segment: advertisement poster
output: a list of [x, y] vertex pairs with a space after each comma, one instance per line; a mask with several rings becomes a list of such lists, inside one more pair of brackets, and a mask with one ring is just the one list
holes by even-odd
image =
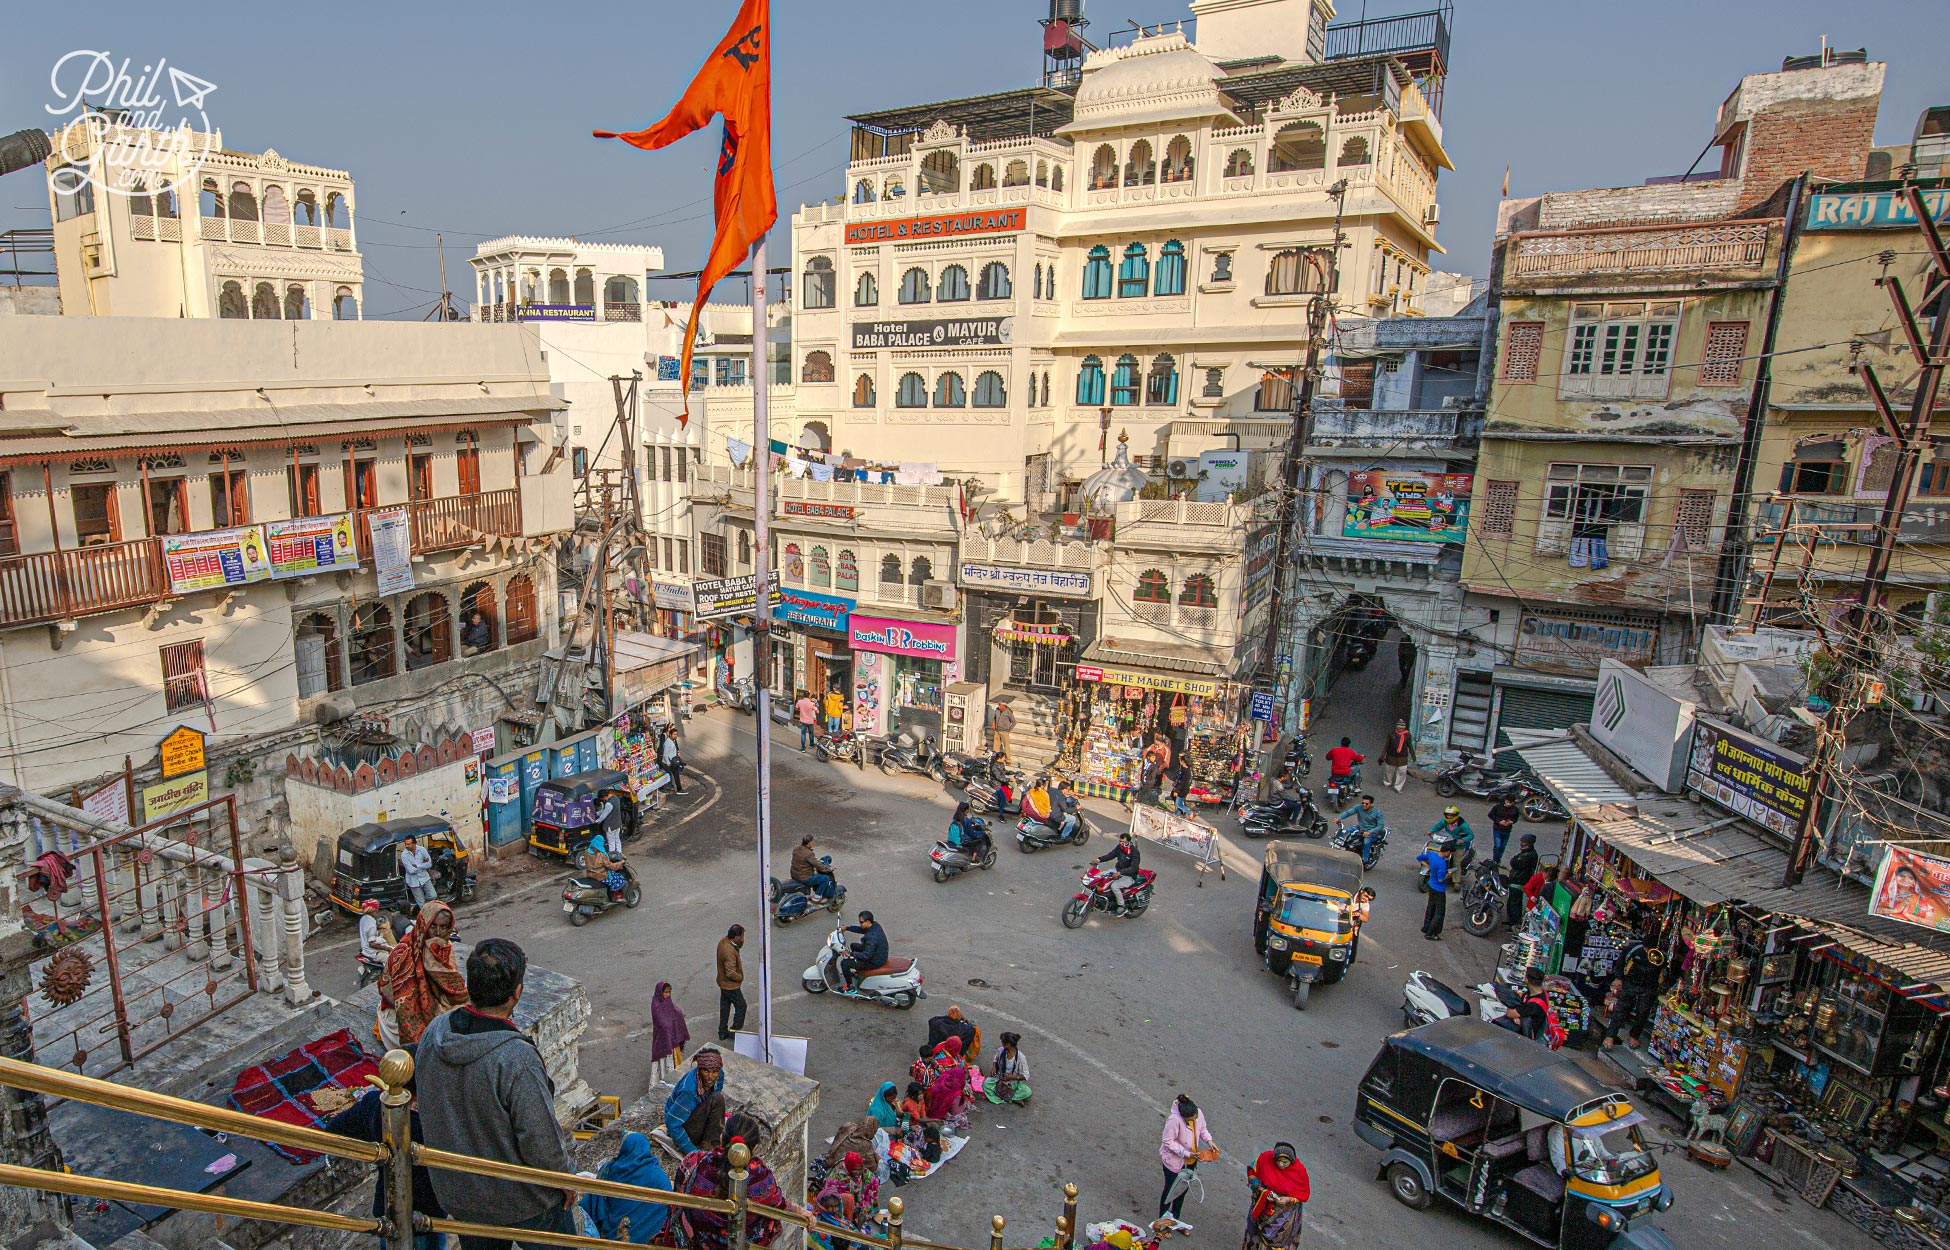
[[1347, 507], [1342, 536], [1441, 542], [1462, 542], [1467, 522], [1473, 479], [1471, 474], [1372, 470], [1352, 471], [1348, 476]]
[[172, 591], [184, 592], [236, 586], [268, 579], [272, 572], [261, 527], [247, 527], [164, 536], [160, 539], [167, 573]]
[[273, 576], [278, 578], [310, 575], [323, 572], [355, 568], [358, 564], [350, 513], [331, 516], [267, 522], [264, 526]]
[[[757, 602], [757, 581], [756, 574], [717, 579], [700, 579], [693, 581], [691, 588], [696, 607], [696, 616], [700, 619], [714, 619], [732, 616], [754, 614]], [[775, 607], [780, 600], [775, 572], [771, 600]]]
[[1869, 915], [1896, 920], [1941, 932], [1950, 932], [1950, 859], [1891, 845], [1888, 849], [1874, 881], [1869, 908]]
[[415, 586], [411, 560], [411, 538], [407, 511], [403, 506], [369, 511], [365, 514], [369, 529], [378, 594], [388, 595], [411, 591]]
[[1799, 831], [1810, 797], [1809, 762], [1773, 744], [1718, 721], [1698, 716], [1688, 766], [1686, 786], [1705, 798], [1777, 834], [1791, 836]]
[[854, 649], [938, 659], [952, 658], [955, 654], [956, 626], [949, 624], [888, 619], [855, 614], [850, 617], [850, 642]]

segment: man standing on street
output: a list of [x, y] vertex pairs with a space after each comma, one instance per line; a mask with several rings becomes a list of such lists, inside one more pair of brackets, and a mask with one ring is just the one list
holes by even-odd
[[[431, 1147], [566, 1174], [576, 1171], [554, 1112], [554, 1089], [535, 1043], [515, 1027], [511, 1017], [522, 994], [527, 959], [519, 946], [505, 939], [489, 938], [474, 947], [467, 962], [468, 1003], [431, 1022], [419, 1042], [415, 1080], [425, 1141]], [[571, 1210], [576, 1191], [496, 1179], [475, 1173], [431, 1169], [432, 1186], [451, 1219], [531, 1230], [539, 1234], [574, 1234], [576, 1227]], [[462, 1235], [461, 1250], [505, 1250], [515, 1244], [538, 1250], [557, 1244], [542, 1237], [518, 1242]]]
[[429, 852], [420, 846], [416, 837], [408, 835], [397, 857], [406, 887], [416, 908], [434, 900], [436, 895], [431, 876], [432, 860]]
[[684, 793], [682, 774], [684, 765], [675, 725], [671, 724], [665, 726], [659, 748], [659, 760], [672, 779], [673, 793], [679, 795]]
[[731, 1041], [735, 1030], [742, 1029], [745, 1020], [747, 1005], [742, 989], [744, 976], [740, 951], [744, 941], [745, 927], [734, 924], [728, 929], [727, 934], [718, 944], [716, 955], [716, 979], [720, 994], [718, 1038], [722, 1041]]
[[1493, 832], [1492, 857], [1494, 862], [1501, 864], [1508, 841], [1518, 821], [1523, 815], [1521, 806], [1506, 792], [1498, 797], [1487, 813]]
[[1405, 720], [1398, 719], [1393, 730], [1385, 741], [1382, 758], [1383, 770], [1383, 785], [1391, 787], [1398, 793], [1402, 792], [1405, 786], [1408, 765], [1412, 762], [1413, 753], [1411, 736]]
[[824, 709], [827, 733], [831, 736], [837, 736], [841, 731], [842, 716], [845, 709], [845, 699], [837, 688], [829, 688], [824, 697]]
[[1422, 929], [1425, 939], [1435, 941], [1440, 939], [1446, 913], [1446, 885], [1449, 868], [1447, 858], [1436, 850], [1427, 850], [1417, 857], [1417, 862], [1425, 864], [1428, 869], [1428, 897]]
[[1012, 754], [1012, 744], [1011, 735], [1016, 725], [1016, 717], [1008, 702], [998, 700], [995, 704], [991, 717], [992, 752], [1006, 756]]
[[805, 752], [815, 741], [818, 710], [808, 691], [801, 689], [794, 705], [795, 718], [800, 730], [800, 751]]

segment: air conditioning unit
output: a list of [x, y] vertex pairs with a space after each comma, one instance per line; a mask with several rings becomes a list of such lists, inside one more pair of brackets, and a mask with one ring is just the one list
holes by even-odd
[[921, 585], [919, 600], [922, 607], [944, 610], [952, 610], [956, 604], [957, 588], [953, 582], [930, 580]]
[[1167, 465], [1167, 478], [1174, 480], [1189, 480], [1196, 479], [1199, 474], [1199, 465], [1197, 460], [1191, 459], [1171, 459]]
[[1427, 224], [1433, 225], [1439, 223], [1439, 203], [1432, 202], [1427, 208], [1425, 212], [1424, 219]]

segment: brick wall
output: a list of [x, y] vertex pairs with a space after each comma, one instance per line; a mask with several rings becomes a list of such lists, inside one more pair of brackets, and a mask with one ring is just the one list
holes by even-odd
[[1782, 103], [1756, 113], [1748, 122], [1738, 207], [1746, 207], [1766, 199], [1783, 183], [1805, 171], [1830, 179], [1848, 180], [1860, 177], [1872, 145], [1878, 98], [1871, 96], [1840, 100], [1800, 100]]
[[1733, 211], [1740, 188], [1731, 183], [1713, 180], [1684, 183], [1631, 186], [1548, 193], [1543, 198], [1535, 230], [1580, 229], [1619, 223], [1711, 220]]

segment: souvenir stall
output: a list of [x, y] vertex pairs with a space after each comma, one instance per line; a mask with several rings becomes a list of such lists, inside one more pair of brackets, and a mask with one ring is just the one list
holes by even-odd
[[634, 794], [640, 806], [646, 806], [652, 795], [669, 785], [670, 779], [660, 762], [659, 751], [664, 719], [653, 714], [648, 705], [615, 717], [609, 724], [606, 740], [602, 742], [601, 763], [630, 775]]
[[1064, 733], [1058, 767], [1071, 766], [1078, 772], [1080, 793], [1126, 801], [1141, 782], [1143, 749], [1157, 734], [1170, 742], [1174, 759], [1189, 758], [1192, 770], [1191, 802], [1229, 803], [1237, 778], [1251, 756], [1253, 723], [1241, 719], [1246, 694], [1214, 679], [1078, 664], [1075, 685], [1066, 695], [1060, 723]]

